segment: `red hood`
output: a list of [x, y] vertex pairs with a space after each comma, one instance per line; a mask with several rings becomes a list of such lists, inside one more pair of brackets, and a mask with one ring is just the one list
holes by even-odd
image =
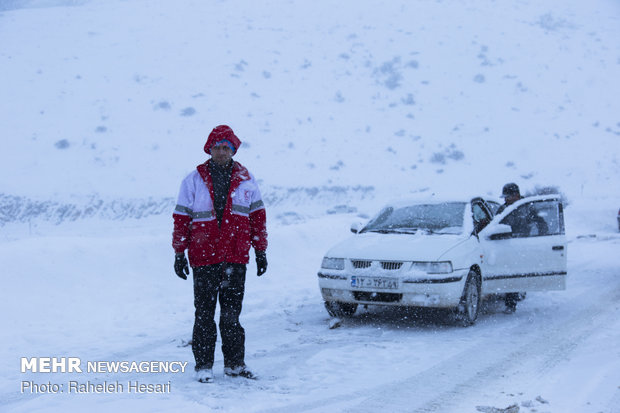
[[241, 142], [230, 127], [226, 125], [220, 125], [215, 127], [209, 135], [206, 143], [204, 147], [205, 152], [210, 155], [211, 153], [210, 148], [216, 143], [222, 140], [226, 140], [230, 141], [235, 148], [234, 154], [240, 146]]

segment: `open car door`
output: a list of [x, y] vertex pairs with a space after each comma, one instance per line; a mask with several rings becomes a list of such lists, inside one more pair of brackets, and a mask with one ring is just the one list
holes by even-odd
[[497, 293], [555, 290], [566, 289], [567, 261], [567, 247], [561, 198], [557, 194], [524, 198], [511, 205], [493, 219], [479, 234], [483, 255], [483, 294]]

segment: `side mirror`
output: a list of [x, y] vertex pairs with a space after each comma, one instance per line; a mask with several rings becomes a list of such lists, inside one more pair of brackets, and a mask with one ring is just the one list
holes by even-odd
[[363, 223], [358, 221], [359, 222], [356, 222], [352, 223], [350, 229], [352, 233], [356, 234], [360, 232], [363, 227]]
[[497, 224], [489, 228], [484, 235], [491, 240], [495, 240], [506, 239], [511, 238], [512, 234], [512, 229], [509, 225], [503, 224]]

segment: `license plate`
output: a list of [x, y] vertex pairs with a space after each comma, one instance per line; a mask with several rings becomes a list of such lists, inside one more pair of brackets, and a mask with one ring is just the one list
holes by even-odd
[[368, 289], [386, 289], [390, 290], [394, 289], [398, 289], [398, 280], [390, 278], [374, 277], [370, 277], [352, 276], [351, 281], [351, 286], [355, 288]]

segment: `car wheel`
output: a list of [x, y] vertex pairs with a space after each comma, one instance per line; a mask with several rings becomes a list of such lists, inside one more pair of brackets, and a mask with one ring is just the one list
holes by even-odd
[[345, 303], [334, 301], [327, 301], [324, 303], [326, 309], [330, 316], [335, 317], [347, 317], [351, 316], [356, 312], [358, 305], [354, 303]]
[[481, 292], [480, 278], [476, 272], [470, 271], [465, 285], [461, 301], [456, 310], [457, 318], [460, 324], [464, 326], [469, 326], [474, 324], [478, 316], [480, 307], [481, 299], [480, 290]]

